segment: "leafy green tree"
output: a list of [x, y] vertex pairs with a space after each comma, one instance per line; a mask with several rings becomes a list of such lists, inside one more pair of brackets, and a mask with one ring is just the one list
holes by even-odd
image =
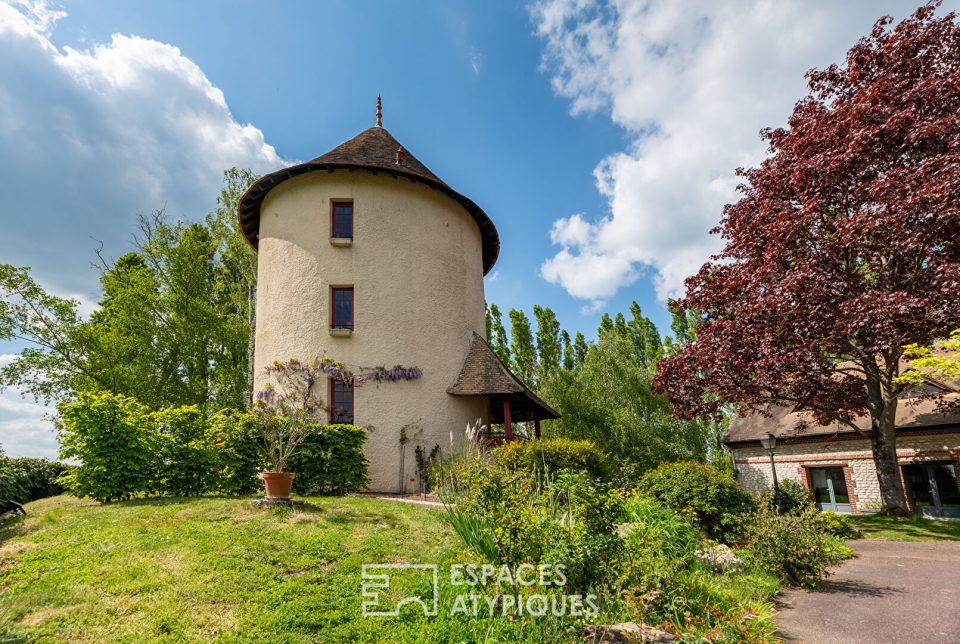
[[142, 256], [135, 253], [127, 253], [116, 261], [114, 270], [102, 274], [100, 279], [103, 295], [99, 303], [100, 307], [82, 327], [82, 333], [89, 338], [90, 350], [87, 357], [87, 369], [96, 374], [96, 379], [82, 375], [73, 385], [74, 391], [97, 391], [105, 389], [134, 397], [151, 407], [157, 407], [166, 401], [164, 370], [159, 368], [164, 347], [155, 341], [160, 329], [159, 319], [151, 312], [157, 308], [160, 295], [158, 282]]
[[108, 262], [99, 251], [102, 294], [99, 308], [87, 321], [78, 313], [78, 302], [47, 293], [29, 274], [29, 269], [0, 264], [0, 339], [25, 341], [28, 347], [0, 371], [0, 388], [17, 385], [23, 393], [44, 401], [73, 398], [78, 392], [107, 390], [138, 399], [151, 408], [195, 404], [204, 408], [243, 407], [250, 398], [254, 292], [257, 260], [235, 226], [236, 200], [254, 176], [249, 171], [227, 170], [217, 209], [201, 223], [170, 222], [160, 213], [141, 218], [134, 251]]
[[608, 313], [604, 313], [601, 317], [601, 321], [598, 330], [598, 337], [601, 338], [610, 334], [614, 331], [615, 326], [613, 321]]
[[60, 403], [58, 423], [61, 458], [81, 462], [64, 477], [66, 485], [73, 495], [104, 501], [126, 499], [155, 487], [162, 463], [159, 457], [159, 435], [151, 423], [148, 409], [133, 398], [103, 392], [99, 393], [80, 393], [74, 401]]
[[922, 385], [925, 377], [948, 382], [960, 380], [960, 328], [951, 333], [950, 337], [936, 343], [931, 347], [925, 347], [915, 344], [904, 346], [904, 356], [910, 360], [912, 369], [907, 370], [898, 377], [899, 383], [917, 386]]
[[91, 365], [89, 356], [95, 349], [95, 341], [85, 331], [77, 300], [61, 297], [48, 293], [29, 275], [29, 268], [0, 264], [0, 340], [14, 340], [28, 344], [19, 354], [0, 370], [0, 389], [15, 385], [25, 394], [45, 402], [66, 396], [76, 388], [90, 382], [100, 388], [108, 388], [113, 383]]
[[567, 370], [573, 370], [575, 367], [575, 357], [574, 350], [569, 333], [565, 330], [561, 330], [561, 337], [563, 357], [563, 368]]
[[552, 309], [534, 305], [534, 313], [537, 323], [536, 337], [538, 354], [537, 377], [540, 382], [551, 378], [560, 368], [562, 357], [560, 339], [560, 325]]
[[522, 310], [511, 309], [509, 315], [511, 322], [511, 340], [510, 351], [512, 358], [512, 367], [517, 376], [528, 383], [533, 382], [536, 371], [536, 349], [529, 319]]
[[648, 365], [635, 354], [629, 336], [610, 333], [588, 349], [582, 365], [574, 371], [560, 371], [556, 377], [541, 387], [540, 394], [561, 413], [561, 419], [545, 424], [545, 435], [589, 440], [614, 457], [624, 481], [633, 482], [643, 472], [666, 460], [707, 460], [714, 439], [705, 422], [697, 421], [678, 421], [673, 418], [671, 405], [665, 398], [654, 393], [652, 389], [653, 365]]
[[[259, 177], [249, 169], [239, 169], [234, 167], [227, 170], [224, 175], [224, 185], [218, 198], [216, 209], [205, 218], [206, 224], [217, 241], [218, 259], [217, 270], [222, 287], [218, 300], [220, 312], [228, 322], [225, 327], [225, 340], [232, 348], [231, 358], [235, 364], [235, 372], [242, 366], [246, 367], [245, 401], [252, 405], [253, 396], [255, 331], [255, 315], [257, 272], [257, 256], [237, 227], [237, 204], [246, 189]], [[246, 357], [242, 359], [233, 342], [241, 335], [246, 335]], [[231, 380], [236, 377], [236, 372], [226, 380]]]
[[490, 304], [487, 308], [487, 337], [493, 351], [501, 360], [505, 364], [510, 364], [511, 360], [510, 351], [510, 347], [506, 331], [503, 323], [500, 308], [495, 304]]
[[695, 328], [702, 318], [697, 312], [691, 309], [682, 310], [674, 300], [667, 305], [671, 315], [671, 328], [674, 337], [667, 336], [664, 341], [664, 355], [671, 356], [678, 354], [685, 344], [695, 339]]
[[648, 318], [643, 315], [640, 307], [637, 302], [633, 301], [630, 306], [631, 318], [626, 324], [628, 334], [634, 349], [634, 353], [642, 359], [649, 365], [655, 364], [663, 355], [663, 343], [655, 324]]
[[578, 331], [575, 334], [573, 346], [574, 359], [575, 367], [579, 368], [585, 361], [588, 350], [588, 345], [582, 332]]

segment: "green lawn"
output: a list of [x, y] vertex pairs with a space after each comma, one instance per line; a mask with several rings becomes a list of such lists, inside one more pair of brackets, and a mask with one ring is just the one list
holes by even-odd
[[850, 517], [854, 525], [862, 531], [862, 538], [866, 539], [900, 541], [960, 540], [960, 521], [941, 521], [916, 517], [907, 519], [902, 519], [878, 515], [865, 515], [859, 516], [851, 515]]
[[[398, 618], [361, 617], [360, 568], [364, 563], [421, 562], [441, 564], [441, 572], [451, 563], [469, 561], [468, 554], [436, 510], [366, 498], [317, 498], [303, 511], [253, 510], [245, 499], [222, 498], [141, 500], [103, 505], [69, 497], [58, 497], [29, 504], [27, 520], [0, 519], [0, 641], [64, 641], [221, 639], [260, 641], [553, 641], [564, 636], [556, 620], [446, 617], [426, 618], [417, 607], [407, 607]], [[402, 579], [396, 592], [423, 588], [424, 580]], [[441, 574], [441, 603], [454, 592]]]

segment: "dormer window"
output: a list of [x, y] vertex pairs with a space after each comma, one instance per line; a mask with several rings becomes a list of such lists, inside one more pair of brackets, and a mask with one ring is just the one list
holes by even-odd
[[354, 235], [353, 216], [353, 201], [332, 201], [331, 210], [331, 240], [352, 240]]
[[943, 394], [948, 390], [938, 385], [927, 380], [923, 380], [920, 384], [912, 385], [900, 392], [899, 398], [904, 399]]

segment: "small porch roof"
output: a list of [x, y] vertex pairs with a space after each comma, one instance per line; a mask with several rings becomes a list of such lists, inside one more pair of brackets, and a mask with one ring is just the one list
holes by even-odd
[[[487, 396], [494, 400], [510, 399], [511, 419], [517, 422], [559, 418], [560, 414], [544, 402], [507, 368], [483, 338], [474, 331], [472, 336], [460, 371], [454, 384], [446, 390], [450, 395], [465, 396]], [[503, 405], [490, 404], [491, 423], [504, 423]]]

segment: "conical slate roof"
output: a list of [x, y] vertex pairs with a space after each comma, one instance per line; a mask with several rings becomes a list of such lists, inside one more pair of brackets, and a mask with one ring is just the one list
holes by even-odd
[[[375, 174], [384, 173], [421, 183], [446, 195], [461, 205], [475, 220], [480, 230], [482, 241], [483, 273], [488, 273], [497, 260], [500, 245], [498, 233], [493, 223], [484, 211], [471, 200], [448, 186], [407, 150], [384, 127], [374, 126], [312, 161], [287, 167], [262, 177], [249, 187], [238, 203], [238, 220], [245, 238], [256, 249], [258, 245], [260, 212], [263, 200], [270, 191], [282, 182], [299, 175], [311, 172], [326, 171], [330, 172], [340, 169], [369, 171]], [[399, 164], [397, 151], [403, 147]]]
[[[397, 168], [396, 151], [403, 146], [383, 127], [376, 126], [368, 129], [312, 161], [311, 163], [341, 163], [366, 166], [372, 168], [391, 170]], [[440, 179], [404, 148], [404, 158], [401, 166], [405, 171], [433, 181], [442, 183]]]

